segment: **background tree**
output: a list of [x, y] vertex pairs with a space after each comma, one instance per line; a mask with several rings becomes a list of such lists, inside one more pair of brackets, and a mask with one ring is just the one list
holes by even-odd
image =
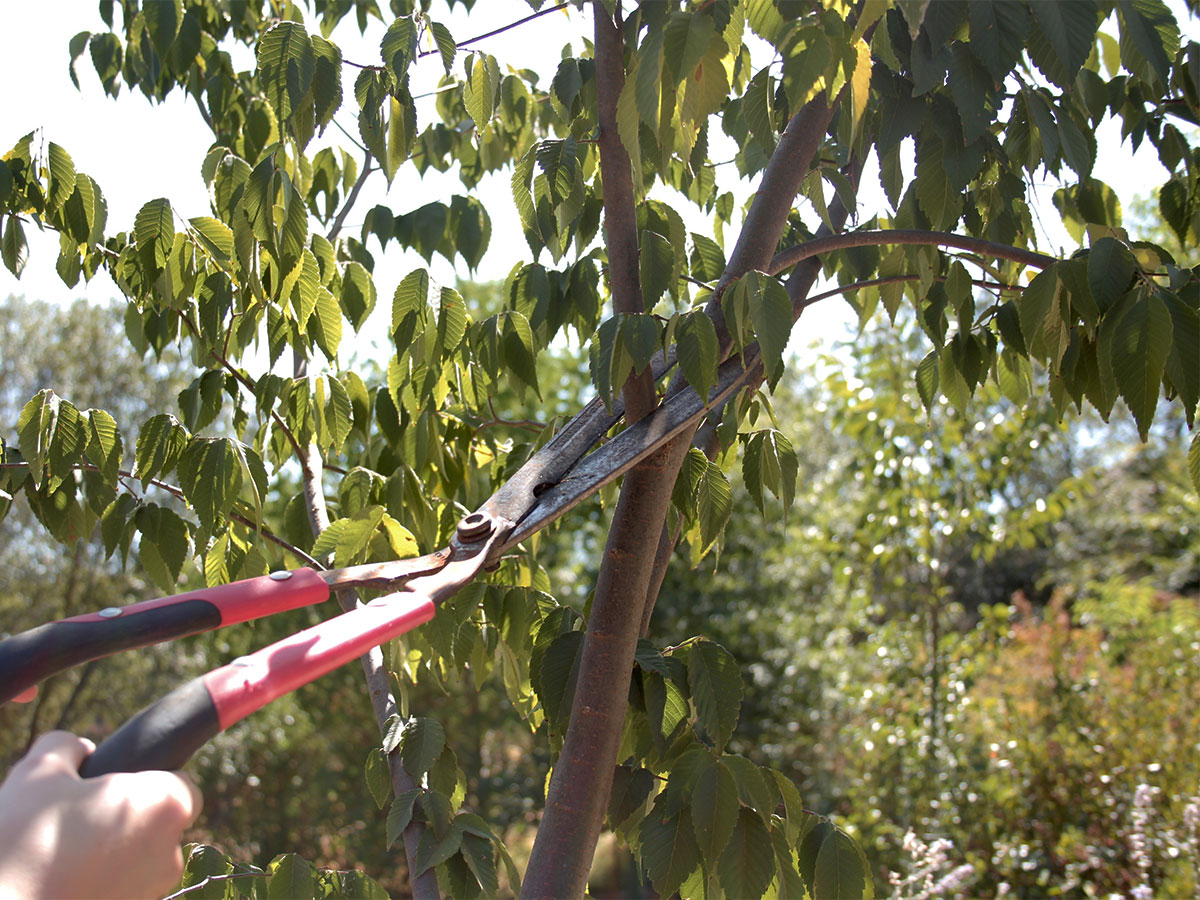
[[[960, 441], [974, 440], [972, 396], [992, 383], [1016, 401], [1049, 396], [1055, 416], [1088, 403], [1106, 420], [1120, 397], [1144, 440], [1164, 393], [1192, 428], [1200, 385], [1197, 277], [1162, 248], [1129, 237], [1112, 191], [1093, 177], [1096, 127], [1112, 116], [1132, 142], [1150, 141], [1170, 175], [1157, 196], [1163, 216], [1184, 244], [1196, 243], [1198, 157], [1175, 122], [1196, 122], [1199, 54], [1159, 0], [1066, 3], [708, 2], [586, 5], [593, 26], [547, 82], [454, 38], [426, 4], [311, 3], [253, 3], [100, 4], [110, 31], [76, 36], [71, 59], [88, 55], [109, 94], [122, 82], [157, 101], [178, 88], [191, 96], [215, 137], [202, 171], [211, 194], [210, 215], [177, 216], [168, 197], [146, 201], [127, 232], [109, 229], [99, 188], [58, 144], [27, 135], [0, 166], [4, 263], [16, 273], [26, 264], [25, 226], [34, 221], [61, 234], [58, 270], [68, 285], [104, 266], [128, 298], [127, 333], [139, 352], [181, 346], [198, 371], [175, 416], [160, 411], [128, 440], [111, 415], [42, 390], [23, 407], [5, 454], [7, 495], [21, 490], [53, 534], [71, 541], [101, 523], [114, 546], [137, 541], [144, 570], [168, 591], [194, 556], [211, 584], [316, 557], [339, 564], [435, 548], [546, 437], [494, 412], [493, 393], [544, 397], [537, 357], [569, 329], [587, 345], [596, 404], [622, 401], [627, 423], [649, 414], [663, 393], [711, 389], [720, 363], [742, 367], [744, 391], [625, 475], [613, 507], [594, 590], [582, 611], [555, 601], [538, 539], [421, 630], [362, 662], [385, 743], [366, 758], [372, 790], [393, 789], [387, 842], [402, 837], [416, 895], [495, 893], [507, 851], [481, 818], [462, 808], [464, 776], [446, 729], [414, 706], [413, 684], [503, 683], [508, 700], [545, 736], [554, 769], [521, 893], [529, 896], [582, 895], [599, 833], [606, 823], [629, 845], [659, 894], [869, 894], [873, 886], [860, 850], [842, 831], [805, 813], [793, 782], [728, 750], [744, 688], [729, 651], [703, 638], [658, 649], [644, 638], [677, 541], [695, 563], [713, 549], [733, 511], [725, 467], [740, 455], [748, 494], [794, 498], [799, 461], [759, 387], [781, 381], [788, 335], [823, 266], [866, 319], [881, 306], [894, 321], [905, 302], [932, 347], [915, 367], [915, 391], [927, 416], [953, 406]], [[513, 266], [499, 312], [414, 270], [395, 289], [386, 377], [368, 380], [340, 365], [344, 330], [363, 328], [378, 298], [368, 237], [475, 267], [491, 238], [491, 216], [470, 190], [496, 170], [511, 176], [514, 203], [534, 260]], [[940, 624], [958, 558], [944, 554], [980, 540], [998, 485], [964, 486], [931, 476], [912, 505], [936, 527], [925, 544], [897, 546], [898, 505], [877, 522], [883, 579], [918, 570], [928, 594], [930, 683], [939, 683]], [[371, 208], [357, 238], [343, 234], [348, 216], [373, 173], [389, 181], [454, 169], [468, 192], [413, 209]], [[1027, 183], [1041, 169], [1061, 179], [1055, 207], [1079, 248], [1062, 260], [1035, 252]], [[736, 144], [737, 171], [758, 184], [743, 217], [719, 185], [709, 151], [717, 126]], [[344, 60], [332, 36], [351, 10], [361, 31], [374, 15], [385, 23], [378, 60]], [[340, 110], [356, 108], [360, 158], [316, 141]], [[159, 480], [189, 505], [184, 511], [129, 491], [121, 473], [126, 446], [142, 486]], [[877, 160], [888, 209], [861, 210], [857, 195], [868, 157]], [[409, 89], [414, 68], [442, 65], [446, 74], [429, 108]], [[711, 220], [712, 235], [689, 231], [676, 207], [688, 202]], [[955, 549], [945, 542], [976, 515], [981, 529]], [[677, 360], [676, 373], [655, 384], [657, 351]], [[290, 857], [274, 864], [274, 878], [309, 872]], [[235, 45], [254, 49], [254, 70], [237, 70]], [[794, 206], [802, 193], [816, 216], [807, 223]], [[224, 414], [232, 433], [210, 430]]]

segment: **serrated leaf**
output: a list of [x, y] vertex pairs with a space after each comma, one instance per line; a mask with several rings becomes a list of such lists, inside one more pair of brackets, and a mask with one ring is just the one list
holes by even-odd
[[136, 215], [134, 233], [139, 251], [147, 268], [152, 274], [166, 265], [174, 240], [175, 234], [171, 207], [169, 201], [164, 198], [159, 198], [145, 203]]
[[86, 452], [90, 461], [98, 467], [106, 482], [111, 486], [116, 487], [123, 454], [122, 438], [114, 420], [109, 413], [101, 409], [88, 409], [84, 415], [88, 423], [89, 438]]
[[[761, 818], [747, 809], [740, 809], [728, 843], [718, 860], [717, 871], [721, 886], [730, 897], [738, 898], [763, 896], [775, 873], [774, 853], [769, 833]], [[832, 893], [815, 895], [821, 897], [842, 897], [847, 895]]]
[[723, 531], [732, 514], [732, 494], [730, 486], [718, 464], [709, 462], [696, 489], [697, 515], [700, 527], [702, 548], [705, 552]]
[[839, 829], [834, 829], [824, 839], [817, 854], [813, 879], [813, 893], [814, 897], [870, 898], [875, 895], [869, 866], [863, 852], [851, 837]]
[[188, 434], [175, 417], [168, 414], [152, 416], [140, 429], [135, 449], [135, 477], [141, 479], [144, 486], [148, 486], [150, 480], [159, 475], [169, 473], [176, 465], [187, 444]]
[[295, 853], [288, 853], [276, 857], [269, 866], [270, 875], [267, 884], [267, 897], [271, 900], [295, 900], [299, 898], [315, 897], [317, 886], [317, 872], [312, 864]]
[[475, 54], [467, 57], [467, 78], [463, 90], [464, 104], [477, 129], [482, 132], [490, 121], [495, 109], [495, 96], [500, 83], [499, 67], [494, 57], [486, 54]]
[[1104, 237], [1094, 243], [1087, 256], [1087, 280], [1092, 295], [1101, 312], [1105, 312], [1115, 304], [1119, 298], [1127, 292], [1136, 269], [1136, 262], [1129, 250], [1124, 244], [1112, 237]]
[[475, 878], [487, 897], [497, 896], [499, 890], [499, 880], [495, 858], [495, 849], [492, 841], [472, 833], [464, 833], [461, 844], [462, 855]]
[[1161, 299], [1154, 294], [1140, 289], [1137, 298], [1126, 307], [1115, 326], [1111, 343], [1110, 367], [1119, 392], [1133, 415], [1142, 441], [1146, 440], [1161, 388], [1164, 369], [1170, 349], [1173, 330], [1170, 313]]
[[340, 49], [333, 43], [318, 35], [311, 35], [311, 41], [315, 56], [315, 64], [312, 85], [315, 121], [322, 129], [330, 122], [342, 103], [343, 95], [341, 80], [342, 57]]
[[707, 401], [712, 386], [716, 383], [719, 346], [715, 329], [710, 318], [701, 311], [685, 314], [680, 320], [675, 332], [677, 355], [680, 370], [689, 384], [701, 398]]
[[849, 80], [851, 89], [852, 134], [856, 136], [859, 132], [869, 99], [872, 64], [871, 50], [865, 41], [860, 38], [854, 43], [855, 63], [853, 73]]
[[502, 316], [501, 349], [504, 364], [511, 374], [528, 387], [541, 399], [536, 368], [536, 351], [533, 333], [527, 318], [519, 312], [509, 311]]
[[699, 641], [690, 648], [688, 659], [688, 684], [700, 725], [718, 750], [728, 743], [738, 719], [743, 693], [740, 669], [732, 656], [720, 645], [710, 641]]
[[328, 558], [332, 553], [335, 567], [343, 567], [361, 562], [372, 537], [382, 521], [385, 512], [383, 506], [370, 506], [359, 510], [352, 517], [335, 520], [318, 536], [313, 546], [312, 555], [319, 559]]
[[185, 522], [171, 510], [154, 504], [146, 504], [137, 511], [133, 520], [142, 536], [139, 546], [139, 552], [143, 566], [158, 586], [165, 591], [172, 591], [181, 572], [184, 563], [191, 555], [192, 548], [190, 530]]
[[1035, 30], [1035, 34], [1048, 42], [1058, 62], [1063, 67], [1065, 83], [1070, 84], [1086, 60], [1093, 45], [1097, 22], [1096, 4], [1092, 0], [1075, 0], [1065, 3], [1031, 3], [1030, 7], [1040, 28]]
[[242, 485], [242, 466], [229, 438], [194, 438], [189, 441], [178, 462], [181, 487], [200, 520], [210, 531], [227, 514], [238, 496]]
[[329, 438], [328, 449], [335, 453], [340, 452], [353, 425], [353, 409], [349, 395], [344, 386], [334, 376], [327, 376], [328, 394], [324, 415]]
[[15, 277], [19, 278], [28, 260], [28, 246], [21, 223], [16, 216], [10, 214], [6, 223], [0, 245], [0, 254], [6, 267], [12, 272]]
[[317, 291], [313, 312], [308, 322], [308, 332], [330, 361], [336, 361], [338, 349], [342, 335], [342, 314], [337, 302], [329, 290], [322, 286]]
[[417, 51], [418, 28], [414, 16], [399, 16], [389, 26], [381, 42], [380, 48], [381, 58], [397, 84], [402, 84], [407, 76], [408, 67], [415, 58]]
[[234, 251], [234, 238], [232, 230], [222, 222], [210, 217], [196, 217], [189, 220], [190, 225], [195, 229], [201, 245], [220, 265], [225, 266], [232, 260]]
[[370, 750], [364, 766], [364, 774], [369, 791], [379, 809], [383, 808], [387, 803], [392, 791], [391, 778], [387, 757], [381, 748], [377, 747]]
[[555, 730], [565, 730], [566, 721], [570, 711], [569, 703], [574, 691], [584, 634], [579, 631], [569, 631], [555, 637], [543, 654], [537, 675], [538, 692], [548, 721]]
[[377, 294], [374, 282], [366, 268], [355, 260], [347, 263], [343, 274], [342, 289], [339, 299], [339, 304], [355, 331], [359, 330], [375, 306]]
[[444, 67], [446, 74], [450, 74], [457, 50], [457, 46], [450, 32], [445, 25], [437, 22], [431, 22], [430, 29], [432, 34]]
[[399, 747], [402, 761], [409, 774], [418, 779], [428, 771], [445, 747], [445, 732], [440, 723], [431, 718], [414, 718], [404, 730]]
[[1119, 0], [1117, 5], [1120, 23], [1120, 48], [1122, 64], [1144, 81], [1153, 82], [1155, 76], [1164, 86], [1169, 82], [1171, 63], [1179, 49], [1179, 31], [1171, 12], [1160, 0]]
[[697, 844], [704, 859], [711, 860], [719, 857], [729, 843], [737, 824], [739, 816], [739, 805], [737, 787], [732, 774], [722, 762], [716, 760], [713, 765], [699, 772], [691, 787], [692, 823]]
[[48, 208], [55, 210], [62, 206], [76, 189], [76, 173], [74, 164], [69, 154], [60, 146], [50, 141], [48, 145], [48, 161], [49, 173], [47, 199]]
[[419, 875], [431, 868], [444, 862], [457, 853], [461, 844], [463, 833], [461, 829], [452, 825], [439, 837], [433, 829], [426, 829], [423, 833], [419, 842], [416, 857], [414, 861], [414, 874]]
[[257, 47], [257, 59], [259, 80], [280, 123], [286, 122], [298, 109], [310, 91], [316, 67], [316, 56], [312, 41], [303, 25], [297, 22], [281, 21], [264, 34]]
[[648, 876], [660, 896], [671, 896], [700, 862], [700, 852], [695, 840], [690, 814], [686, 807], [675, 814], [663, 817], [657, 805], [644, 820], [640, 830], [641, 857]]
[[387, 817], [386, 828], [386, 841], [389, 848], [395, 845], [412, 820], [413, 808], [416, 800], [424, 792], [420, 789], [412, 789], [402, 793], [393, 801]]

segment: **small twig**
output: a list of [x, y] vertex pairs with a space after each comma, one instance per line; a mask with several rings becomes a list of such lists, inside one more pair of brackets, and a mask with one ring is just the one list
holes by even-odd
[[369, 152], [365, 146], [347, 130], [335, 118], [331, 121], [343, 134], [343, 135], [361, 151], [365, 153]]
[[[456, 42], [456, 46], [460, 47], [501, 34], [540, 17], [566, 8], [570, 3], [564, 2], [556, 6], [541, 10], [509, 24], [479, 35]], [[438, 49], [432, 49], [419, 52], [416, 57], [420, 58], [440, 53]]]
[[[895, 283], [911, 282], [920, 280], [920, 276], [915, 274], [892, 276], [858, 282], [840, 287], [809, 297], [799, 306], [801, 310], [819, 301], [860, 289]], [[973, 279], [970, 283], [979, 287], [1001, 291], [1013, 291], [1018, 292], [1024, 289], [1016, 285]], [[946, 276], [935, 276], [933, 280], [941, 282], [946, 281]]]
[[166, 896], [161, 900], [175, 900], [202, 889], [212, 883], [242, 878], [266, 878], [267, 872], [247, 872], [234, 872], [221, 875], [209, 875], [199, 882]]
[[343, 226], [346, 218], [350, 210], [356, 202], [367, 177], [375, 170], [370, 167], [373, 157], [370, 151], [364, 150], [365, 156], [362, 169], [341, 209], [337, 214], [326, 236], [331, 243], [335, 241]]
[[[233, 365], [229, 360], [214, 350], [210, 350], [210, 356], [216, 361], [253, 395], [257, 395], [257, 387], [255, 383]], [[284, 434], [295, 451], [302, 456], [302, 449], [298, 440], [284, 419], [272, 408], [269, 414]], [[183, 310], [177, 310], [179, 317], [188, 327], [196, 339], [201, 339], [197, 328]]]
[[[309, 554], [277, 535], [264, 525], [260, 525], [246, 516], [231, 511], [225, 516], [230, 520], [260, 532], [263, 537], [291, 553], [306, 564], [320, 570], [325, 570], [325, 566]], [[151, 477], [147, 483], [164, 491], [185, 502], [187, 497], [181, 488]], [[25, 462], [0, 463], [0, 470], [11, 469], [29, 469], [30, 464]], [[72, 467], [94, 471], [101, 471], [99, 467], [88, 462], [79, 462]], [[137, 479], [134, 473], [123, 470], [118, 470], [119, 479]], [[131, 496], [137, 497], [137, 492], [123, 480], [120, 482]]]

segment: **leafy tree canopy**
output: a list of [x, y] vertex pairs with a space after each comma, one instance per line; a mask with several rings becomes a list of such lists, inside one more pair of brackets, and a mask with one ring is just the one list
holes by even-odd
[[[676, 391], [709, 392], [725, 359], [742, 367], [742, 392], [624, 476], [594, 593], [585, 611], [556, 602], [536, 538], [417, 633], [366, 659], [369, 679], [384, 737], [367, 766], [382, 795], [391, 784], [388, 842], [403, 837], [415, 893], [495, 894], [507, 850], [463, 803], [452, 740], [427, 709], [410, 709], [408, 685], [461, 673], [496, 678], [554, 755], [544, 815], [522, 890], [532, 897], [582, 894], [598, 833], [605, 823], [630, 845], [659, 894], [869, 896], [874, 887], [860, 849], [830, 823], [807, 815], [792, 781], [727, 751], [744, 692], [733, 656], [707, 639], [658, 650], [647, 638], [655, 597], [677, 540], [694, 563], [716, 547], [733, 511], [726, 469], [737, 456], [754, 503], [796, 497], [797, 450], [769, 421], [768, 394], [784, 374], [790, 330], [822, 270], [866, 321], [881, 307], [893, 321], [907, 304], [930, 348], [913, 372], [914, 388], [926, 412], [944, 400], [966, 417], [981, 386], [994, 382], [1013, 403], [1048, 395], [1057, 415], [1088, 404], [1107, 420], [1120, 399], [1144, 438], [1163, 399], [1178, 404], [1192, 429], [1200, 390], [1200, 281], [1165, 249], [1126, 230], [1114, 191], [1093, 177], [1099, 124], [1112, 117], [1131, 146], [1152, 145], [1169, 175], [1157, 192], [1161, 214], [1185, 247], [1200, 236], [1200, 154], [1187, 137], [1200, 112], [1200, 55], [1161, 0], [802, 2], [782, 0], [578, 4], [594, 25], [550, 73], [491, 56], [483, 39], [457, 43], [431, 2], [166, 0], [142, 5], [102, 0], [106, 33], [79, 33], [70, 44], [72, 67], [92, 63], [108, 95], [135, 89], [153, 101], [184, 91], [214, 135], [202, 169], [211, 208], [177, 210], [169, 197], [146, 198], [132, 222], [108, 222], [103, 191], [49, 135], [27, 134], [0, 161], [0, 256], [15, 275], [27, 265], [27, 227], [59, 233], [58, 273], [71, 286], [104, 268], [127, 297], [126, 335], [141, 353], [179, 347], [195, 368], [178, 401], [130, 431], [104, 410], [40, 389], [5, 433], [0, 502], [22, 493], [47, 530], [67, 543], [100, 528], [110, 555], [139, 544], [141, 565], [165, 592], [195, 559], [210, 585], [299, 562], [347, 564], [435, 549], [551, 433], [563, 385], [544, 381], [538, 358], [570, 329], [588, 346], [590, 390], [633, 422]], [[350, 337], [379, 304], [370, 239], [475, 268], [492, 240], [492, 216], [472, 191], [492, 171], [507, 176], [529, 258], [513, 265], [497, 309], [413, 270], [391, 297], [391, 356], [377, 379], [344, 367]], [[357, 236], [344, 227], [367, 178], [403, 185], [433, 170], [457, 174], [462, 191], [413, 209], [402, 202], [367, 210]], [[1078, 247], [1062, 259], [1037, 252], [1029, 184], [1041, 172], [1059, 180], [1053, 206]], [[743, 217], [718, 182], [710, 150], [733, 141], [737, 171], [758, 184]], [[385, 27], [376, 59], [344, 59], [337, 36], [377, 20]], [[867, 158], [876, 159], [887, 207], [865, 210], [857, 198]], [[442, 67], [441, 87], [428, 105], [409, 90], [417, 66]], [[516, 420], [496, 414], [494, 399], [507, 391], [529, 406]], [[690, 232], [677, 207], [687, 203], [712, 227]], [[346, 135], [341, 147], [319, 146], [331, 124]], [[1192, 441], [1191, 472], [1200, 483], [1200, 442]], [[295, 492], [287, 475], [298, 463], [305, 489]], [[155, 490], [186, 501], [186, 510], [155, 499]], [[310, 875], [288, 861], [285, 878]]]

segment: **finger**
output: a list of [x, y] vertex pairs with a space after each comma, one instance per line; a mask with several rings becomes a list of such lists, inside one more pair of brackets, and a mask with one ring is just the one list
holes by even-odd
[[130, 791], [146, 799], [155, 810], [162, 828], [174, 830], [177, 834], [190, 825], [198, 817], [203, 805], [202, 795], [189, 778], [179, 772], [155, 771], [125, 774], [126, 778], [136, 779], [136, 787], [129, 787]]
[[23, 768], [47, 768], [75, 773], [84, 759], [95, 750], [95, 745], [90, 741], [66, 731], [51, 731], [39, 737], [25, 757], [14, 769]]

